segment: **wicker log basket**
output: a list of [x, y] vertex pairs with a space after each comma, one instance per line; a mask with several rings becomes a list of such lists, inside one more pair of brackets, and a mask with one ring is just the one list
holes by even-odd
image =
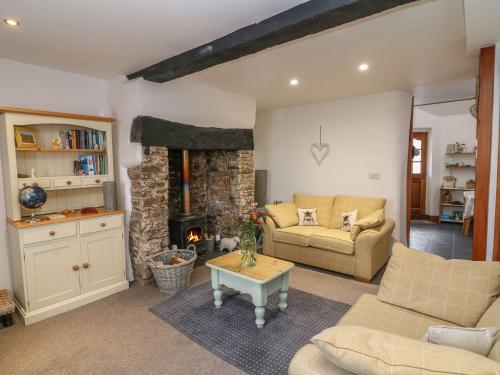
[[190, 282], [191, 274], [193, 270], [195, 262], [197, 258], [197, 254], [194, 246], [190, 245], [187, 249], [167, 250], [160, 253], [147, 259], [147, 262], [151, 269], [157, 284], [161, 292], [167, 294], [174, 294], [188, 287]]

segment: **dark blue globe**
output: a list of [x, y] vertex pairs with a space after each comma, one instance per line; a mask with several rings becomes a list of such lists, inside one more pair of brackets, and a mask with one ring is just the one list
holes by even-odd
[[47, 198], [47, 194], [44, 189], [37, 185], [30, 185], [32, 186], [27, 186], [20, 190], [18, 197], [18, 201], [24, 208], [31, 209], [35, 209], [40, 207], [46, 202]]

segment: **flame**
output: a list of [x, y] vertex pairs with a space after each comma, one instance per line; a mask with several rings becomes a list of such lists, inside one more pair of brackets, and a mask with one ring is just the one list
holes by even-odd
[[193, 231], [195, 230], [190, 230], [187, 236], [188, 243], [189, 242], [197, 242], [201, 240], [201, 236]]

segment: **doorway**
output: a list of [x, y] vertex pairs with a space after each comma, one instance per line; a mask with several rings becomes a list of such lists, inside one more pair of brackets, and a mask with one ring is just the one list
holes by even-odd
[[476, 99], [467, 99], [458, 101], [415, 106], [413, 112], [412, 147], [409, 166], [411, 171], [410, 190], [410, 220], [409, 243], [410, 247], [435, 254], [448, 259], [472, 259], [475, 180], [477, 122], [472, 109]]
[[413, 132], [413, 137], [412, 141], [413, 147], [412, 170], [411, 193], [411, 219], [422, 219], [426, 218], [426, 193], [427, 171], [427, 132]]

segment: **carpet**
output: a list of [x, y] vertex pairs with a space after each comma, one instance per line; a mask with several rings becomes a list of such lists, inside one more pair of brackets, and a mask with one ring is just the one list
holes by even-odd
[[324, 298], [292, 288], [289, 289], [287, 302], [288, 306], [284, 312], [278, 310], [278, 292], [269, 297], [265, 315], [265, 326], [259, 330], [255, 323], [254, 307], [249, 296], [240, 294], [231, 289], [223, 288], [223, 307], [217, 310], [213, 303], [213, 292], [209, 281], [181, 292], [150, 309], [154, 314], [203, 347], [229, 363], [252, 375], [281, 375], [287, 374], [289, 364], [294, 354], [316, 334], [329, 327], [334, 326], [350, 307], [350, 305]]

